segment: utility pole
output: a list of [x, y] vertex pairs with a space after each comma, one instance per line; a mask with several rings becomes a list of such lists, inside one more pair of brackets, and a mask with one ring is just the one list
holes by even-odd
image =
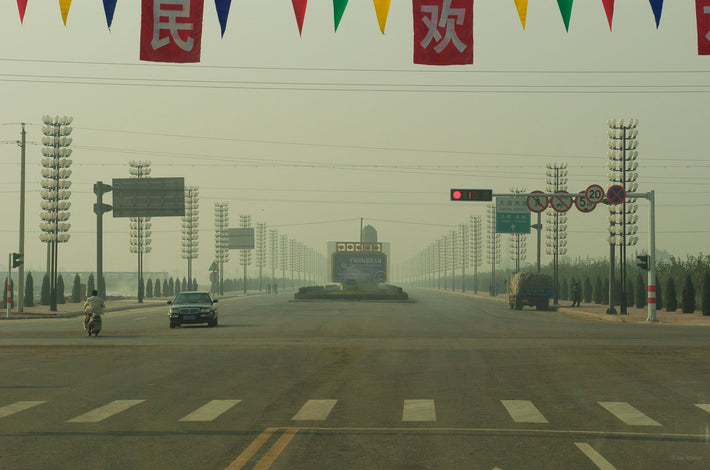
[[[25, 123], [21, 123], [22, 127], [21, 134], [21, 139], [18, 143], [21, 149], [21, 167], [20, 190], [20, 210], [19, 233], [19, 254], [24, 257], [25, 225], [25, 172], [26, 160], [25, 156], [26, 142], [26, 138]], [[24, 263], [19, 266], [18, 273], [18, 313], [23, 313], [24, 305]]]

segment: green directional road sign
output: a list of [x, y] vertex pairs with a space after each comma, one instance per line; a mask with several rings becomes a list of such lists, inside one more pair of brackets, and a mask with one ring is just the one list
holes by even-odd
[[531, 222], [530, 210], [527, 206], [527, 201], [526, 197], [510, 196], [500, 196], [496, 198], [496, 233], [525, 234], [529, 234]]

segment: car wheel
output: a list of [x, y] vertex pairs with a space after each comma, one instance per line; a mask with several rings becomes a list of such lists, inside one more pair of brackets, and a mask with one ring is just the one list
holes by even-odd
[[170, 322], [170, 327], [171, 329], [176, 327], [176, 324], [172, 322]]

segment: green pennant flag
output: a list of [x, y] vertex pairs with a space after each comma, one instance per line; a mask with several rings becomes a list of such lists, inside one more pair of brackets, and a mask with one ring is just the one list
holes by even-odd
[[345, 10], [349, 0], [333, 0], [334, 13], [334, 17], [335, 31], [337, 31], [340, 22]]
[[574, 0], [558, 0], [558, 5], [564, 21], [567, 32], [569, 30], [569, 26], [573, 1]]

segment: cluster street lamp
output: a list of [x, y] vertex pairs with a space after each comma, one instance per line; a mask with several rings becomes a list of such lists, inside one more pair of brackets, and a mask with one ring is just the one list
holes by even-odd
[[267, 254], [266, 250], [267, 232], [266, 223], [258, 222], [256, 225], [255, 241], [256, 249], [256, 265], [259, 269], [259, 292], [261, 292], [263, 287], [263, 270], [266, 266]]
[[70, 216], [69, 209], [71, 204], [68, 200], [72, 194], [69, 190], [71, 183], [68, 179], [71, 175], [70, 167], [72, 162], [70, 158], [72, 152], [70, 148], [73, 139], [68, 136], [72, 133], [71, 117], [52, 117], [45, 114], [43, 121], [45, 125], [42, 129], [44, 136], [42, 140], [42, 168], [41, 173], [44, 178], [41, 183], [43, 189], [40, 194], [42, 198], [41, 205], [42, 210], [40, 228], [42, 232], [39, 237], [41, 241], [47, 243], [47, 272], [49, 277], [50, 291], [50, 311], [57, 311], [58, 251], [59, 243], [69, 242], [70, 236], [68, 232], [70, 228], [68, 220]]
[[218, 291], [220, 295], [224, 294], [223, 284], [224, 274], [224, 265], [229, 259], [228, 239], [229, 219], [229, 210], [227, 202], [214, 202], [215, 218], [215, 259], [218, 265]]
[[286, 271], [288, 267], [289, 253], [289, 241], [287, 235], [281, 235], [279, 240], [280, 244], [280, 254], [279, 265], [282, 271], [282, 290], [286, 289]]
[[279, 255], [278, 251], [279, 247], [279, 237], [277, 229], [269, 229], [268, 233], [269, 241], [269, 258], [271, 270], [272, 290], [276, 287], [277, 282], [275, 274], [276, 269], [278, 265]]
[[[151, 217], [132, 217], [129, 219], [130, 235], [130, 253], [137, 253], [137, 270], [138, 284], [137, 293], [138, 303], [142, 303], [144, 294], [143, 274], [143, 254], [151, 252], [152, 248], [150, 245], [152, 241], [151, 236]], [[147, 177], [151, 174], [150, 161], [139, 161], [131, 160], [129, 163], [129, 173], [132, 177], [139, 178]], [[103, 285], [103, 279], [98, 279], [99, 286]], [[103, 289], [99, 288], [100, 292]]]
[[[510, 257], [515, 263], [515, 273], [520, 272], [520, 262], [526, 259], [526, 255], [527, 241], [526, 234], [520, 233], [515, 233], [510, 235]], [[516, 194], [524, 193], [526, 192], [525, 188], [511, 188], [510, 191]]]
[[490, 295], [495, 296], [497, 295], [497, 290], [495, 272], [495, 266], [501, 262], [501, 235], [497, 233], [496, 222], [496, 208], [494, 204], [488, 204], [488, 259], [491, 266], [491, 272], [492, 282], [490, 291]]
[[[622, 186], [626, 192], [635, 192], [638, 188], [638, 160], [638, 139], [638, 120], [634, 119], [624, 120], [608, 120], [609, 149], [608, 154], [609, 160], [608, 165], [609, 171], [608, 176], [610, 183]], [[620, 246], [620, 314], [627, 314], [626, 291], [627, 287], [626, 272], [626, 247], [635, 245], [639, 242], [636, 234], [638, 230], [637, 222], [638, 220], [636, 198], [626, 198], [621, 205], [609, 205], [610, 283], [610, 302], [609, 313], [614, 313], [612, 295], [614, 255], [614, 246]]]
[[[559, 294], [559, 259], [560, 255], [565, 255], [567, 251], [567, 228], [566, 224], [567, 220], [566, 216], [553, 209], [548, 209], [546, 216], [546, 253], [553, 256], [553, 275], [554, 297], [554, 304], [558, 306]], [[547, 188], [547, 193], [554, 193], [567, 190], [567, 162], [559, 163], [555, 162], [546, 164]]]
[[481, 216], [470, 216], [471, 232], [471, 240], [472, 264], [474, 268], [474, 292], [478, 293], [478, 267], [483, 264], [482, 251], [483, 242], [482, 231], [482, 223]]
[[[247, 291], [247, 268], [251, 263], [251, 249], [240, 249], [240, 265], [243, 266], [243, 292], [246, 293]], [[251, 227], [251, 215], [240, 215], [240, 228], [247, 228]]]
[[185, 214], [182, 219], [182, 258], [187, 260], [188, 264], [187, 279], [188, 285], [188, 290], [192, 290], [193, 281], [192, 268], [192, 260], [198, 258], [199, 252], [199, 186], [189, 186], [185, 188]]

